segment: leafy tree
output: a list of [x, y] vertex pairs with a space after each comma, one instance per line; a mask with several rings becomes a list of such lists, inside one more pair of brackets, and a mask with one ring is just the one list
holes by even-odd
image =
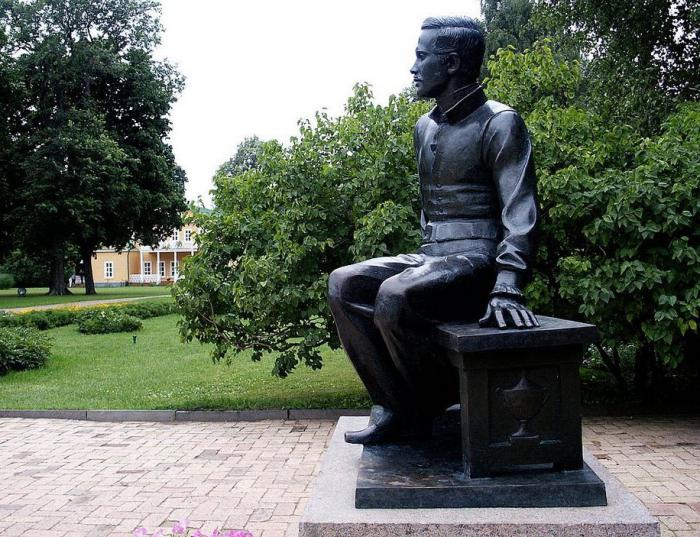
[[412, 139], [413, 126], [427, 105], [413, 103], [406, 96], [392, 97], [387, 107], [374, 104], [368, 86], [359, 85], [347, 103], [345, 114], [335, 119], [319, 112], [314, 123], [302, 121], [299, 135], [286, 148], [275, 142], [263, 143], [256, 167], [233, 176], [217, 175], [213, 213], [194, 216], [202, 231], [197, 237], [199, 253], [184, 262], [183, 277], [175, 288], [176, 303], [184, 316], [180, 329], [186, 338], [215, 343], [215, 358], [224, 358], [230, 352], [252, 349], [254, 360], [269, 351], [279, 352], [273, 373], [284, 377], [300, 362], [315, 368], [322, 366], [318, 347], [325, 343], [338, 344], [326, 299], [327, 276], [332, 269], [369, 256], [415, 248], [418, 237], [419, 194]]
[[217, 171], [217, 175], [230, 176], [238, 175], [248, 170], [256, 168], [259, 156], [263, 147], [263, 143], [256, 135], [244, 139], [238, 146], [235, 155], [219, 167]]
[[[531, 23], [534, 5], [534, 0], [481, 0], [481, 8], [486, 30], [486, 44], [485, 57], [489, 60], [499, 49], [511, 46], [518, 51], [523, 51], [532, 46], [537, 39], [543, 37], [541, 29]], [[482, 69], [482, 77], [488, 74], [487, 62]]]
[[11, 251], [13, 235], [10, 228], [8, 216], [15, 202], [15, 190], [19, 182], [19, 177], [16, 154], [17, 145], [13, 133], [17, 132], [19, 124], [19, 114], [21, 95], [21, 89], [16, 72], [14, 68], [15, 60], [5, 49], [4, 45], [7, 41], [7, 37], [4, 31], [0, 27], [0, 191], [2, 195], [0, 199], [0, 261]]
[[604, 116], [617, 122], [631, 124], [647, 132], [657, 132], [665, 119], [679, 102], [697, 100], [700, 94], [700, 3], [696, 0], [621, 0], [613, 2], [602, 2], [598, 0], [538, 0], [534, 18], [536, 26], [549, 35], [554, 35], [558, 44], [580, 50], [587, 84], [586, 93], [590, 105]]
[[183, 81], [171, 65], [153, 60], [152, 52], [159, 39], [158, 3], [150, 0], [116, 0], [107, 4], [80, 0], [5, 0], [2, 24], [8, 36], [5, 49], [16, 61], [16, 71], [22, 83], [23, 94], [21, 127], [18, 133], [21, 179], [17, 192], [18, 202], [10, 215], [14, 230], [25, 250], [34, 249], [49, 254], [53, 264], [50, 294], [66, 294], [64, 268], [72, 244], [80, 252], [87, 268], [86, 293], [94, 293], [89, 257], [99, 244], [124, 245], [133, 238], [152, 243], [179, 224], [180, 214], [184, 209], [184, 172], [176, 166], [170, 146], [164, 141], [170, 129], [168, 113]]
[[[43, 287], [50, 280], [51, 268], [51, 263], [47, 260], [45, 256], [38, 255], [34, 252], [26, 253], [16, 249], [8, 253], [5, 257], [2, 266], [0, 266], [0, 272], [12, 274], [16, 287]], [[66, 274], [66, 278], [70, 276], [70, 274]]]
[[[627, 380], [620, 357], [622, 348], [634, 347], [638, 388], [649, 387], [650, 371], [674, 368], [680, 363], [698, 332], [700, 245], [697, 229], [700, 167], [700, 110], [697, 104], [687, 103], [669, 117], [659, 135], [649, 136], [586, 107], [582, 64], [558, 57], [545, 41], [520, 54], [511, 48], [501, 49], [490, 63], [486, 94], [518, 108], [529, 127], [537, 160], [540, 200], [543, 210], [541, 241], [533, 280], [526, 292], [537, 312], [595, 322], [601, 331], [600, 356], [623, 388]], [[198, 236], [200, 252], [185, 264], [185, 277], [176, 287], [176, 303], [183, 314], [182, 335], [215, 344], [217, 359], [247, 348], [257, 360], [264, 351], [280, 352], [274, 372], [283, 377], [300, 362], [319, 368], [318, 345], [337, 342], [325, 299], [327, 275], [333, 268], [372, 256], [409, 251], [417, 244], [418, 193], [411, 134], [415, 121], [428, 105], [412, 102], [404, 95], [394, 97], [386, 108], [372, 103], [367, 87], [359, 86], [339, 119], [318, 114], [315, 125], [306, 122], [288, 148], [274, 142], [265, 143], [256, 169], [217, 179], [214, 213], [196, 217], [204, 232]]]
[[508, 101], [521, 110], [530, 129], [537, 158], [540, 196], [544, 214], [541, 245], [535, 279], [528, 291], [538, 310], [587, 320], [598, 325], [604, 340], [597, 350], [622, 387], [625, 383], [620, 361], [620, 348], [631, 345], [635, 348], [636, 382], [639, 391], [649, 393], [650, 372], [676, 367], [682, 361], [689, 334], [697, 334], [700, 288], [700, 236], [698, 232], [700, 185], [697, 174], [700, 169], [700, 105], [689, 102], [666, 120], [659, 136], [650, 138], [639, 134], [628, 126], [611, 123], [607, 118], [580, 107], [581, 70], [576, 62], [558, 61], [548, 46], [541, 44], [521, 55], [511, 49], [501, 50], [491, 66], [492, 78], [487, 82], [490, 96]]
[[700, 155], [700, 103], [686, 103], [665, 121], [659, 137], [642, 139], [633, 166], [621, 173], [614, 169], [607, 170], [585, 192], [577, 193], [581, 205], [579, 211], [600, 210], [600, 217], [586, 222], [582, 230], [587, 242], [584, 257], [577, 253], [565, 260], [567, 270], [560, 275], [563, 295], [581, 302], [580, 312], [600, 325], [609, 341], [632, 343], [637, 350], [635, 359], [637, 388], [641, 392], [648, 391], [654, 370], [677, 367], [685, 357], [686, 334], [698, 333], [700, 310], [700, 233], [697, 224], [700, 219]]

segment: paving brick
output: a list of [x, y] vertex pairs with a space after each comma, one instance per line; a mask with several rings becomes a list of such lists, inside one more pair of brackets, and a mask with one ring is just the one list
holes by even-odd
[[[116, 537], [129, 536], [137, 526], [171, 528], [176, 521], [189, 517], [191, 527], [209, 533], [214, 529], [251, 529], [256, 537], [298, 537], [297, 523], [311, 491], [335, 421], [327, 419], [282, 419], [288, 414], [262, 414], [266, 421], [239, 421], [256, 418], [254, 414], [236, 414], [237, 421], [225, 421], [234, 416], [222, 415], [219, 422], [184, 421], [203, 417], [178, 415], [172, 422], [101, 422], [37, 419], [0, 418], [0, 482], [12, 483], [12, 489], [0, 493], [0, 536], [39, 535], [50, 537], [107, 536]], [[584, 421], [584, 442], [610, 471], [614, 472], [661, 520], [664, 537], [700, 537], [700, 419], [684, 418], [589, 418]], [[144, 413], [125, 416], [134, 419], [146, 419]], [[289, 412], [293, 418], [305, 415]], [[326, 418], [322, 412], [313, 418]], [[104, 420], [115, 415], [100, 415]]]

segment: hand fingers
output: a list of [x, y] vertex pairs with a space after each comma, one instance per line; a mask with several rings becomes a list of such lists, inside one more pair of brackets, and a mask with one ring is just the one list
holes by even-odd
[[527, 309], [526, 308], [522, 308], [518, 311], [523, 320], [525, 327], [530, 328], [534, 327], [534, 324], [531, 318]]
[[502, 311], [499, 309], [495, 309], [495, 315], [497, 323], [499, 328], [502, 329], [507, 327]]
[[[510, 304], [505, 308], [494, 308], [489, 302], [484, 316], [479, 321], [480, 327], [496, 326], [500, 329], [504, 329], [510, 326], [514, 326], [518, 328], [528, 328], [539, 327], [540, 325], [535, 315], [528, 309], [520, 305]], [[508, 315], [504, 315], [504, 311], [507, 311]]]
[[524, 326], [523, 321], [517, 309], [515, 308], [508, 308], [507, 310], [510, 315], [512, 318], [514, 323], [517, 328], [523, 328]]
[[528, 310], [528, 313], [532, 320], [535, 327], [539, 327], [540, 325], [540, 324], [537, 318], [532, 312]]
[[481, 327], [485, 327], [489, 325], [492, 317], [493, 315], [493, 309], [490, 303], [489, 303], [487, 307], [487, 309], [484, 316], [479, 320], [479, 324]]

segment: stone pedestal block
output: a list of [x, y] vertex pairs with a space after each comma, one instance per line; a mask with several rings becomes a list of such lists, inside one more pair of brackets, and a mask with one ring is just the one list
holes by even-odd
[[355, 491], [363, 446], [347, 444], [343, 439], [344, 431], [362, 429], [367, 423], [366, 417], [352, 418], [344, 417], [339, 420], [311, 498], [300, 520], [300, 537], [406, 537], [410, 536], [453, 537], [660, 537], [659, 524], [639, 501], [631, 494], [592, 457], [584, 451], [584, 461], [605, 483], [608, 505], [595, 507], [525, 508], [361, 509], [355, 508]]
[[514, 472], [479, 478], [467, 477], [462, 470], [459, 411], [459, 407], [450, 409], [436, 421], [432, 437], [424, 440], [365, 446], [361, 456], [354, 506], [365, 509], [382, 508], [504, 507], [570, 507], [607, 505], [604, 482], [586, 465], [578, 469], [555, 471], [548, 467], [534, 466]]
[[482, 328], [475, 324], [459, 323], [440, 325], [437, 330], [437, 342], [447, 350], [451, 363], [459, 370], [462, 431], [462, 454], [465, 474], [472, 478], [481, 478], [519, 470], [533, 465], [547, 466], [555, 470], [581, 470], [583, 466], [581, 436], [579, 368], [585, 348], [597, 338], [596, 326], [565, 320], [540, 316], [541, 327], [525, 330], [512, 329], [506, 330]]

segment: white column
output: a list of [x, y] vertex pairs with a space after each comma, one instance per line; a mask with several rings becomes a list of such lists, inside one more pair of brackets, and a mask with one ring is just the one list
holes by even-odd
[[157, 283], [159, 286], [161, 282], [160, 269], [160, 250], [157, 250], [157, 263], [156, 267], [157, 273]]
[[177, 280], [178, 274], [177, 255], [177, 251], [175, 250], [173, 250], [174, 264], [174, 275], [173, 279], [176, 280]]
[[140, 248], [139, 250], [140, 260], [140, 281], [143, 285], [144, 281], [144, 263], [143, 252]]

